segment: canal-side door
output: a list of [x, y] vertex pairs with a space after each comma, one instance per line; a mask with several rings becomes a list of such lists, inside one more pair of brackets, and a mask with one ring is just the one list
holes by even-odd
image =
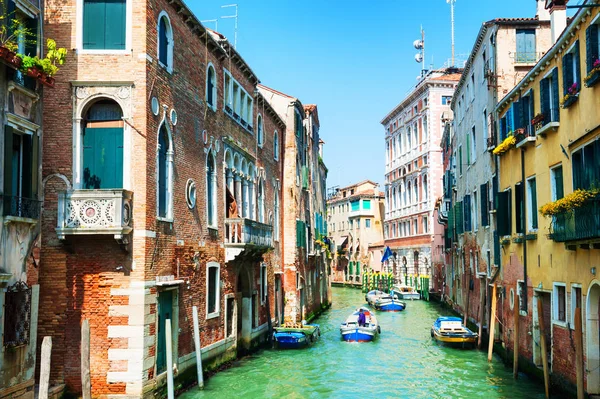
[[[165, 371], [167, 363], [166, 358], [165, 324], [165, 320], [173, 318], [173, 296], [172, 291], [160, 291], [158, 298], [158, 338], [156, 356], [157, 375]], [[173, 322], [171, 320], [171, 326], [173, 326]]]

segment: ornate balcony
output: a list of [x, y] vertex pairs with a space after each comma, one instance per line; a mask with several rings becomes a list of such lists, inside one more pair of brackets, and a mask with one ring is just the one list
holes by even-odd
[[[587, 202], [583, 205], [570, 212], [564, 212], [553, 217], [552, 224], [552, 231], [549, 235], [549, 238], [556, 242], [567, 242], [589, 240], [598, 240], [600, 243], [600, 198], [596, 198]], [[595, 246], [599, 245], [596, 242]]]
[[272, 226], [252, 220], [243, 218], [227, 218], [225, 221], [225, 240], [224, 244], [226, 249], [226, 261], [232, 260], [243, 252], [248, 251], [248, 252], [255, 251], [261, 254], [273, 247]]
[[65, 239], [66, 235], [97, 235], [112, 234], [117, 241], [127, 243], [126, 235], [132, 231], [132, 202], [133, 192], [121, 189], [99, 189], [97, 190], [71, 190], [59, 193], [58, 200], [58, 225], [56, 229], [59, 239]]
[[40, 207], [41, 201], [24, 197], [12, 196], [3, 196], [3, 213], [7, 220], [11, 221], [22, 221], [34, 223], [39, 219], [40, 213]]

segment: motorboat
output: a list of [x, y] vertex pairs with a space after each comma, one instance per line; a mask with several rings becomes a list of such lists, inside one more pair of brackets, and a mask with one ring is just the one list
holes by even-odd
[[[340, 325], [340, 332], [343, 340], [349, 342], [369, 342], [374, 340], [380, 332], [380, 327], [375, 316], [371, 312], [370, 310], [365, 307], [360, 307], [350, 315], [348, 317], [345, 322]], [[361, 311], [365, 314], [365, 324], [361, 326], [358, 322], [359, 315]]]
[[391, 294], [386, 294], [379, 297], [376, 301], [374, 305], [375, 309], [382, 311], [387, 311], [394, 312], [403, 311], [406, 307], [406, 303], [398, 299], [398, 296], [393, 293]]
[[391, 293], [392, 291], [397, 294], [400, 299], [409, 300], [417, 300], [421, 299], [421, 297], [420, 293], [416, 291], [413, 287], [406, 285], [397, 285], [392, 288]]
[[280, 327], [273, 327], [274, 332], [273, 335], [275, 346], [282, 349], [298, 349], [306, 347], [317, 341], [320, 336], [320, 329], [318, 324], [308, 324], [304, 325], [300, 324], [294, 324], [292, 325], [288, 324]]
[[461, 318], [457, 317], [439, 317], [433, 324], [431, 331], [431, 335], [436, 341], [455, 346], [463, 347], [474, 347], [478, 338], [478, 334], [473, 332], [463, 325]]
[[377, 299], [386, 294], [385, 292], [378, 290], [371, 290], [365, 295], [365, 299], [369, 305], [374, 306]]

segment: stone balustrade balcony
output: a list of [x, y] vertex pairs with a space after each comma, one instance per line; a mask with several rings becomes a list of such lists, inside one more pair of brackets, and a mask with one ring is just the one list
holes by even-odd
[[116, 240], [127, 242], [126, 237], [132, 230], [132, 209], [133, 193], [123, 189], [96, 189], [92, 190], [69, 190], [58, 194], [58, 214], [56, 231], [59, 239], [65, 239], [67, 235], [113, 235]]
[[273, 227], [267, 224], [244, 218], [225, 218], [225, 240], [224, 244], [226, 251], [226, 257], [227, 261], [233, 260], [238, 255], [246, 250], [256, 250], [257, 253], [261, 253], [273, 247]]

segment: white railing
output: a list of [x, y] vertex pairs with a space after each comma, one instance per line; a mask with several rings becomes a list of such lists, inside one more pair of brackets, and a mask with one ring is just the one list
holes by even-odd
[[99, 189], [95, 190], [71, 190], [59, 193], [58, 202], [57, 232], [59, 239], [64, 239], [66, 235], [86, 235], [113, 234], [116, 240], [122, 240], [124, 235], [129, 234], [132, 229], [132, 209], [133, 192], [121, 189]]
[[225, 221], [225, 246], [244, 246], [248, 244], [265, 247], [273, 247], [272, 226], [252, 220], [243, 218], [227, 218]]

